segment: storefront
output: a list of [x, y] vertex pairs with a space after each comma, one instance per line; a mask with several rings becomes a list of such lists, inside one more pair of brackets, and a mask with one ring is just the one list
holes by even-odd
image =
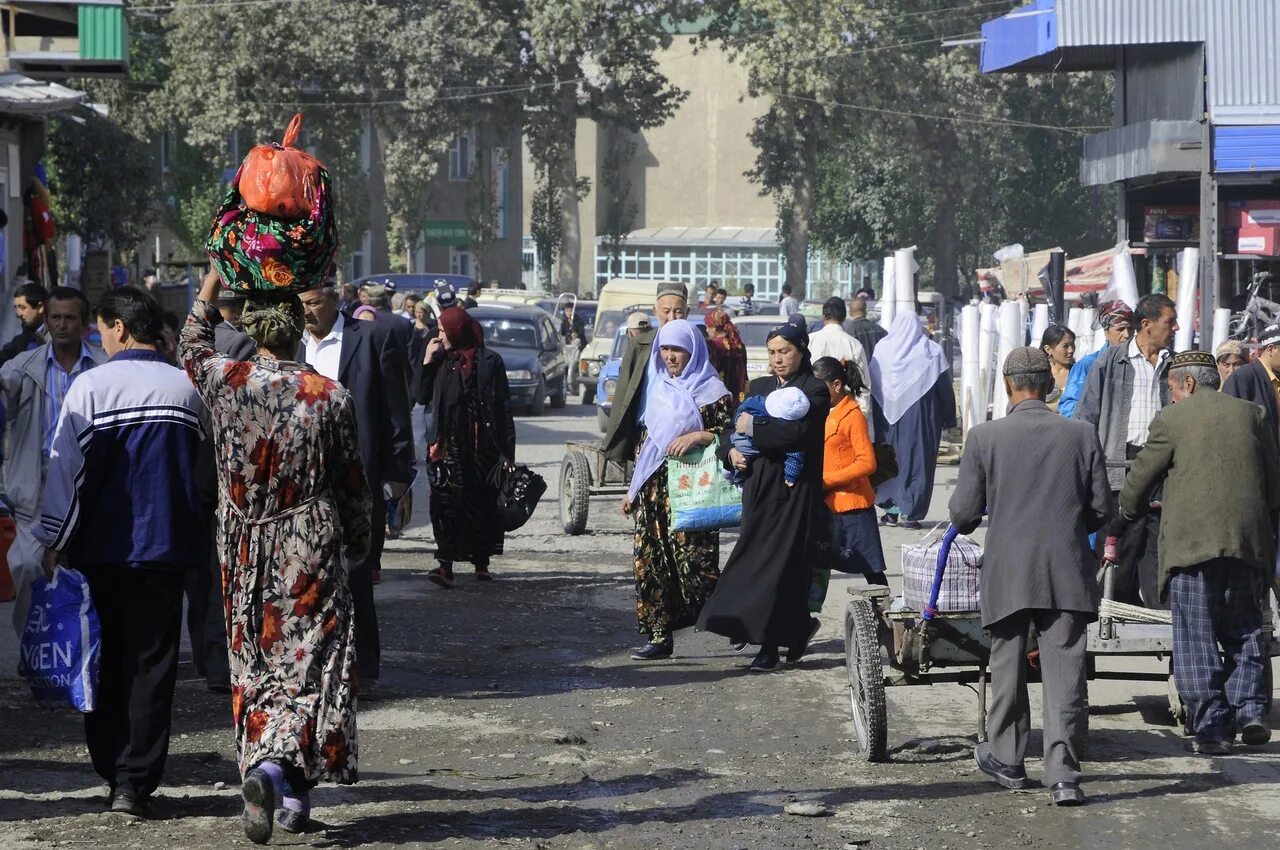
[[[1280, 44], [1280, 7], [1272, 0], [1038, 0], [983, 25], [981, 69], [984, 73], [1111, 71], [1115, 79], [1116, 127], [1084, 139], [1080, 176], [1083, 185], [1118, 185], [1118, 241], [1144, 251], [1133, 256], [1141, 292], [1165, 290], [1183, 248], [1199, 249], [1199, 316], [1210, 317], [1218, 307], [1241, 311], [1255, 276], [1269, 271], [1280, 277]], [[1280, 302], [1280, 285], [1263, 284], [1262, 296]], [[1199, 347], [1211, 347], [1210, 321], [1204, 320]]]

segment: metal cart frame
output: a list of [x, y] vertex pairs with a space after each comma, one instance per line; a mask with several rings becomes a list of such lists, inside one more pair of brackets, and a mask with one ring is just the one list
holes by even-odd
[[574, 536], [581, 535], [586, 531], [591, 499], [604, 496], [621, 497], [627, 493], [634, 463], [629, 462], [624, 466], [606, 459], [598, 442], [569, 441], [561, 464], [559, 504], [561, 522], [565, 533]]

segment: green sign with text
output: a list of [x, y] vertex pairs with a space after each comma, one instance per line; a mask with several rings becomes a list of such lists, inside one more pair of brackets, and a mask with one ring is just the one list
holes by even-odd
[[466, 247], [470, 245], [469, 227], [467, 222], [455, 221], [438, 221], [434, 222], [427, 222], [425, 226], [425, 243], [429, 245], [440, 245], [460, 247]]

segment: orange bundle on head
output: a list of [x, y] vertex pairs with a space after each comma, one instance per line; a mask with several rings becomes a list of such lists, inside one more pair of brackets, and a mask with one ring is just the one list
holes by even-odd
[[300, 112], [293, 117], [287, 129], [282, 144], [273, 143], [255, 146], [247, 155], [239, 171], [238, 188], [243, 202], [250, 210], [284, 219], [294, 219], [308, 217], [314, 208], [319, 186], [319, 174], [323, 167], [317, 159], [308, 153], [293, 147], [301, 130], [302, 116]]

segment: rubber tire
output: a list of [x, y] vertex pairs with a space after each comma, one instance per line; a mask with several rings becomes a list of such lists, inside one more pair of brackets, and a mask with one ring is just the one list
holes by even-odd
[[598, 429], [602, 434], [607, 432], [609, 417], [602, 407], [596, 407], [596, 418]]
[[550, 399], [550, 407], [554, 409], [561, 409], [567, 406], [568, 381], [567, 374], [561, 381], [556, 392], [552, 393]]
[[580, 535], [586, 530], [590, 500], [591, 470], [587, 457], [580, 452], [570, 451], [564, 457], [561, 468], [559, 506], [563, 529], [566, 534], [574, 536]]
[[538, 385], [535, 389], [532, 400], [529, 406], [528, 412], [530, 416], [538, 417], [543, 415], [547, 401], [547, 394], [546, 390], [545, 379], [540, 379]]
[[887, 753], [887, 713], [883, 664], [877, 619], [871, 601], [865, 598], [855, 597], [847, 605], [845, 615], [845, 650], [856, 755], [861, 761], [876, 762], [885, 760]]
[[596, 396], [596, 388], [594, 384], [590, 383], [587, 383], [582, 386], [584, 386], [581, 403], [584, 405], [590, 405], [594, 404]]

